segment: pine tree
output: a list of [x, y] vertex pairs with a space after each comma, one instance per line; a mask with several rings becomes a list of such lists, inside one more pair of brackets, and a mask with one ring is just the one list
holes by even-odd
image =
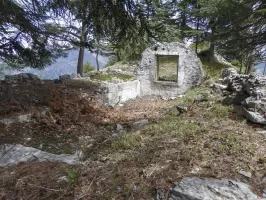
[[36, 68], [41, 68], [49, 64], [57, 57], [63, 55], [62, 49], [67, 48], [67, 47], [63, 42], [59, 43], [60, 38], [58, 36], [62, 31], [53, 24], [48, 22], [47, 19], [49, 18], [47, 10], [46, 11], [47, 2], [34, 0], [35, 1], [27, 0], [21, 0], [19, 1], [9, 0], [7, 1], [0, 1], [0, 56], [1, 60], [14, 67], [19, 67], [30, 66]]

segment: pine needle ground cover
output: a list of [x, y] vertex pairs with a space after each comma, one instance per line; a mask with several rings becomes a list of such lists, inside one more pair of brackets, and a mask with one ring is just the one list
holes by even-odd
[[[123, 107], [111, 108], [101, 104], [92, 87], [77, 89], [80, 85], [75, 85], [75, 89], [65, 84], [45, 83], [40, 82], [35, 84], [26, 83], [11, 86], [6, 85], [2, 88], [8, 88], [10, 101], [1, 101], [1, 109], [5, 110], [9, 106], [14, 110], [3, 115], [8, 117], [13, 113], [35, 111], [43, 106], [49, 106], [50, 114], [46, 116], [36, 116], [31, 122], [8, 125], [0, 124], [0, 130], [1, 144], [8, 143], [18, 143], [38, 148], [42, 145], [43, 150], [55, 153], [73, 153], [78, 150], [83, 152], [82, 159], [83, 164], [74, 168], [56, 163], [22, 163], [14, 167], [0, 168], [1, 198], [12, 199], [20, 198], [29, 199], [71, 199], [84, 196], [85, 199], [151, 199], [156, 188], [171, 188], [179, 180], [184, 177], [189, 176], [238, 179], [249, 183], [257, 194], [261, 195], [265, 186], [263, 182], [266, 172], [266, 145], [265, 136], [255, 132], [265, 127], [248, 123], [244, 118], [235, 114], [234, 107], [221, 104], [221, 96], [213, 91], [204, 84], [187, 92], [182, 98], [167, 101], [154, 97], [140, 98], [126, 102]], [[145, 119], [150, 123], [138, 128], [133, 128], [132, 123]], [[251, 173], [252, 177], [248, 179], [237, 173], [242, 170]], [[181, 113], [176, 109], [177, 104], [187, 107], [187, 112]], [[198, 95], [204, 96], [205, 102], [194, 101]], [[68, 182], [58, 182], [59, 178], [67, 176]], [[117, 124], [122, 125], [124, 129], [120, 131], [116, 130]], [[32, 96], [39, 101], [32, 101]], [[84, 93], [91, 94], [84, 97]]]

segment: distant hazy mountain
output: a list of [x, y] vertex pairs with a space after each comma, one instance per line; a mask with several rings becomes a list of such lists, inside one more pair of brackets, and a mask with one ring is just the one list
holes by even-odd
[[[67, 74], [76, 73], [77, 67], [78, 53], [80, 52], [77, 50], [70, 50], [67, 55], [67, 57], [61, 57], [56, 60], [56, 62], [42, 70], [34, 69], [28, 67], [20, 71], [16, 70], [4, 70], [4, 74], [15, 74], [24, 72], [28, 73], [32, 73], [38, 75], [40, 78], [45, 79], [57, 79], [60, 75]], [[96, 54], [85, 51], [84, 56], [84, 64], [86, 61], [90, 62], [96, 69]], [[98, 60], [99, 60], [99, 64], [101, 69], [104, 67], [108, 60], [108, 57], [104, 57], [99, 55]]]
[[264, 70], [265, 66], [266, 68], [266, 63], [259, 63], [255, 65], [254, 68], [255, 68], [257, 73], [262, 74], [263, 74]]

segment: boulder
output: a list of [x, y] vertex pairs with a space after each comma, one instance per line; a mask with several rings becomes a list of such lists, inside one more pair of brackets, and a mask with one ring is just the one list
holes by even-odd
[[243, 108], [243, 114], [248, 120], [258, 124], [262, 124], [265, 125], [266, 123], [265, 115], [258, 112], [252, 111], [250, 111], [245, 108]]
[[178, 105], [177, 104], [176, 108], [179, 112], [180, 113], [184, 113], [188, 111], [188, 108], [186, 106]]
[[[173, 200], [261, 200], [258, 196], [253, 193], [248, 185], [244, 183], [226, 179], [220, 180], [216, 179], [212, 179], [192, 177], [184, 178], [170, 191], [170, 198], [158, 198], [155, 200], [162, 200], [166, 199]], [[161, 197], [164, 197], [164, 194], [160, 191]]]
[[79, 156], [77, 155], [58, 155], [50, 153], [45, 152], [35, 148], [23, 146], [23, 145], [18, 144], [10, 145], [12, 144], [8, 144], [4, 145], [0, 145], [0, 167], [8, 166], [16, 164], [20, 162], [27, 162], [40, 161], [38, 162], [47, 161], [52, 161], [63, 162], [72, 165], [77, 165], [79, 162]]
[[222, 69], [221, 76], [223, 78], [225, 78], [230, 76], [235, 75], [237, 74], [237, 70], [234, 68], [227, 68], [223, 70]]
[[132, 125], [134, 128], [143, 126], [144, 125], [148, 124], [148, 120], [146, 119], [144, 119], [133, 123]]
[[59, 76], [59, 80], [64, 81], [62, 80], [67, 80], [76, 78], [78, 76], [75, 74], [67, 74]]
[[120, 131], [124, 129], [122, 125], [118, 124], [116, 126], [116, 131]]

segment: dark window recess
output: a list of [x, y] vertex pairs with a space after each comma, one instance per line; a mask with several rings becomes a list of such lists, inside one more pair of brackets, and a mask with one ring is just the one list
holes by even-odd
[[178, 64], [179, 56], [177, 55], [157, 55], [157, 81], [164, 81], [177, 82], [178, 74]]

